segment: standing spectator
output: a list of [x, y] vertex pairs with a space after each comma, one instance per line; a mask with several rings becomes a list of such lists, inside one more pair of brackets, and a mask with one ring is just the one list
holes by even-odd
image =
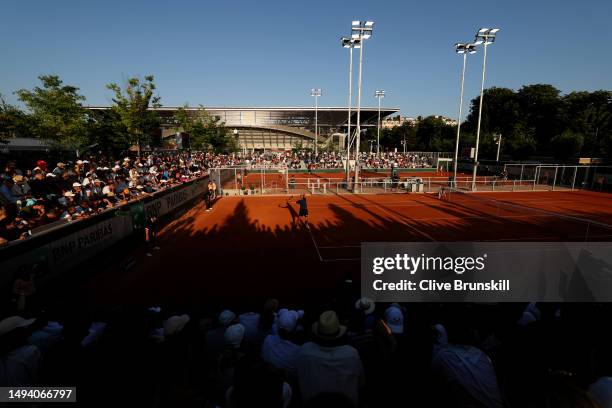
[[30, 272], [23, 266], [20, 271], [18, 276], [13, 285], [13, 296], [17, 311], [21, 312], [25, 311], [27, 306], [31, 310], [30, 301], [35, 293], [35, 289], [34, 280]]
[[205, 335], [206, 347], [206, 352], [210, 361], [214, 361], [222, 353], [224, 346], [225, 333], [227, 328], [236, 322], [236, 314], [230, 310], [223, 310], [219, 315], [218, 320], [219, 326], [208, 330]]
[[157, 218], [153, 216], [148, 216], [145, 227], [145, 245], [146, 255], [150, 257], [152, 256], [152, 251], [161, 249], [156, 245], [157, 229]]
[[300, 316], [299, 312], [292, 310], [283, 309], [279, 314], [277, 320], [278, 334], [269, 334], [265, 339], [262, 348], [262, 357], [264, 361], [278, 368], [286, 371], [292, 375], [296, 375], [296, 364], [297, 356], [300, 350], [300, 346], [293, 341]]
[[363, 366], [357, 350], [351, 346], [344, 344], [343, 338], [346, 332], [346, 327], [341, 325], [335, 311], [326, 311], [321, 314], [318, 321], [314, 323], [312, 329], [315, 340], [304, 344], [299, 352], [296, 363], [298, 380], [305, 404], [311, 398], [323, 392], [335, 392], [343, 394], [351, 400], [355, 406], [359, 406], [359, 388], [365, 385], [365, 380]]

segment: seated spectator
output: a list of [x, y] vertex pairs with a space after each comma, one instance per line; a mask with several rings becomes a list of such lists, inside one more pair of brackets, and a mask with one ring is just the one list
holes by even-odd
[[493, 364], [488, 356], [476, 347], [465, 345], [454, 345], [446, 342], [446, 332], [441, 325], [436, 325], [435, 330], [437, 337], [435, 341], [431, 366], [434, 382], [434, 386], [440, 393], [436, 396], [443, 399], [445, 405], [451, 404], [458, 407], [482, 406], [487, 407], [502, 407], [503, 405]]
[[17, 316], [12, 316], [0, 321], [0, 386], [33, 386], [38, 385], [40, 366], [41, 368], [41, 354], [40, 350], [37, 346], [27, 344], [26, 340], [30, 334], [30, 328], [36, 319], [27, 319]]
[[236, 314], [230, 310], [223, 310], [219, 315], [218, 320], [219, 326], [218, 326], [207, 331], [205, 335], [206, 347], [206, 352], [210, 360], [213, 361], [221, 354], [224, 348], [225, 340], [225, 333], [228, 327], [236, 322]]
[[239, 318], [240, 323], [245, 327], [245, 340], [253, 344], [261, 344], [266, 335], [270, 334], [274, 323], [276, 319], [276, 311], [278, 307], [278, 301], [275, 299], [267, 299], [263, 306], [262, 313], [248, 312], [240, 315]]
[[321, 314], [318, 321], [313, 324], [312, 329], [315, 341], [305, 343], [298, 354], [296, 365], [298, 379], [304, 402], [322, 392], [337, 392], [347, 396], [356, 407], [359, 402], [359, 388], [365, 385], [364, 371], [360, 357], [356, 349], [351, 346], [345, 344], [343, 339], [346, 332], [346, 327], [341, 325], [335, 311], [326, 311]]
[[300, 350], [300, 346], [293, 341], [296, 330], [298, 326], [298, 320], [302, 317], [297, 311], [282, 309], [277, 318], [277, 322], [278, 334], [270, 334], [266, 336], [262, 348], [262, 357], [264, 361], [278, 368], [286, 371], [292, 375], [296, 375], [296, 364], [297, 356]]
[[392, 305], [385, 310], [384, 317], [385, 322], [390, 329], [392, 333], [396, 335], [404, 333], [404, 318], [403, 311], [397, 303], [393, 303]]

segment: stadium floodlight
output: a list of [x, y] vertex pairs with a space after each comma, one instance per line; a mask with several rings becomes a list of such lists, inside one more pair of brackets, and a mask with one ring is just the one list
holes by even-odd
[[374, 96], [379, 99], [378, 100], [378, 107], [377, 138], [377, 157], [380, 157], [380, 141], [381, 119], [381, 99], [385, 97], [385, 91], [383, 90], [376, 90]]
[[457, 170], [458, 162], [458, 155], [460, 135], [460, 131], [462, 118], [462, 114], [464, 91], [464, 83], [466, 68], [467, 59], [467, 55], [476, 53], [476, 46], [471, 43], [455, 43], [455, 49], [457, 54], [463, 54], [463, 63], [461, 75], [461, 85], [459, 111], [457, 127], [456, 142], [454, 159], [453, 166], [453, 187], [456, 187]]
[[353, 49], [356, 48], [360, 48], [360, 40], [346, 37], [341, 37], [341, 45], [345, 48], [349, 48], [349, 80], [348, 103], [348, 107], [347, 130], [345, 141], [346, 145], [347, 156], [346, 163], [346, 180], [348, 185], [350, 175], [350, 171], [349, 162], [350, 158], [351, 138], [351, 128], [352, 106], [352, 93]]
[[361, 108], [362, 73], [363, 59], [364, 40], [371, 37], [373, 30], [374, 22], [370, 21], [365, 21], [353, 20], [351, 26], [351, 38], [358, 40], [360, 45], [359, 52], [358, 86], [357, 107], [357, 123], [355, 147], [356, 154], [355, 171], [355, 187], [359, 186], [359, 156], [360, 148], [361, 126], [360, 114]]
[[487, 47], [495, 42], [496, 36], [500, 29], [498, 28], [481, 28], [476, 32], [474, 44], [478, 45], [482, 44], [484, 49], [483, 56], [482, 76], [481, 85], [481, 90], [479, 104], [479, 109], [477, 127], [476, 140], [474, 154], [473, 172], [471, 189], [476, 190], [476, 182], [478, 163], [478, 156], [480, 135], [482, 112], [484, 93], [484, 87], [486, 71]]
[[319, 88], [314, 88], [312, 89], [311, 90], [311, 96], [315, 97], [315, 139], [314, 143], [315, 149], [315, 160], [317, 160], [318, 152], [318, 146], [317, 148], [318, 142], [318, 99], [322, 94], [321, 89]]

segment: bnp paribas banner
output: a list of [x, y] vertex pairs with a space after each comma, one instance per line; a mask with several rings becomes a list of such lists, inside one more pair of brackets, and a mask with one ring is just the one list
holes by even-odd
[[612, 242], [512, 242], [378, 243], [363, 243], [361, 249], [361, 290], [363, 296], [382, 302], [595, 302], [612, 302]]
[[2, 285], [9, 283], [14, 277], [14, 273], [25, 267], [33, 272], [39, 282], [49, 278], [59, 272], [67, 270], [88, 259], [92, 256], [129, 235], [133, 229], [131, 216], [116, 215], [67, 235], [34, 249], [20, 254], [12, 258], [4, 260], [0, 263], [2, 271], [8, 272], [0, 274]]
[[164, 215], [179, 207], [197, 196], [203, 194], [207, 187], [208, 179], [199, 179], [186, 187], [153, 200], [144, 204], [145, 214], [148, 216], [152, 216], [159, 217]]

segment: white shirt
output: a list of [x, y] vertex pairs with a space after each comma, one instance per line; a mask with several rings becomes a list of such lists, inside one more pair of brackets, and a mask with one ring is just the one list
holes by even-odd
[[37, 346], [31, 345], [25, 345], [10, 352], [0, 358], [0, 386], [32, 386], [37, 384], [41, 360], [41, 353]]
[[268, 335], [265, 339], [262, 348], [262, 356], [263, 360], [278, 368], [283, 369], [294, 375], [296, 371], [296, 362], [298, 354], [301, 348], [300, 346], [288, 340], [283, 339], [278, 335]]
[[503, 406], [495, 372], [491, 361], [485, 353], [475, 347], [467, 346], [445, 345], [442, 346], [438, 345], [434, 347], [434, 356], [432, 362], [432, 369], [434, 373], [446, 381], [458, 384], [472, 397], [488, 407], [501, 407]]
[[597, 381], [590, 385], [588, 391], [591, 397], [603, 408], [612, 408], [612, 377], [600, 377]]
[[296, 365], [299, 385], [305, 402], [322, 392], [337, 392], [347, 396], [358, 407], [358, 391], [359, 387], [365, 383], [363, 366], [356, 348], [347, 345], [331, 347], [324, 347], [312, 342], [308, 342], [303, 345], [298, 353]]

